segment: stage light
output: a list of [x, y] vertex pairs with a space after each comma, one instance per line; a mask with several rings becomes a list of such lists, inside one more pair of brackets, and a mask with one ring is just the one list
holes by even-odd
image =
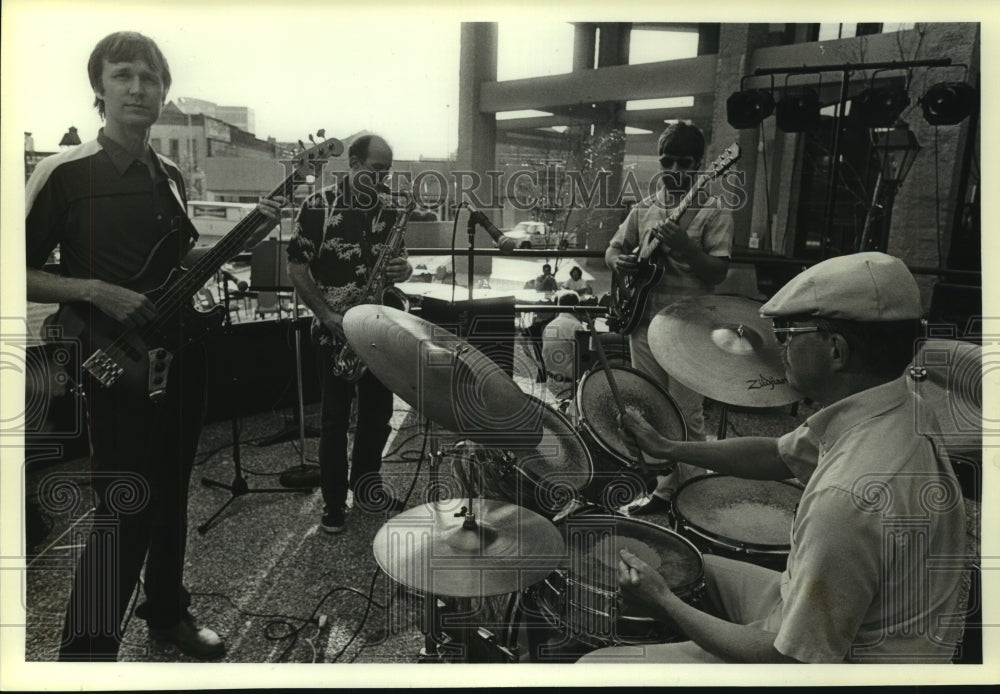
[[777, 113], [776, 118], [778, 128], [786, 132], [803, 132], [813, 130], [819, 126], [820, 118], [819, 94], [811, 88], [799, 88], [790, 92], [786, 91], [776, 108]]
[[891, 127], [898, 119], [904, 109], [910, 104], [910, 100], [904, 89], [897, 87], [870, 87], [853, 97], [850, 114], [852, 119], [861, 124], [870, 127]]
[[757, 89], [735, 92], [729, 97], [726, 104], [727, 112], [727, 121], [734, 129], [743, 129], [756, 128], [761, 122], [772, 114], [775, 106], [773, 96], [769, 91]]
[[942, 82], [931, 86], [920, 100], [924, 118], [930, 125], [953, 125], [960, 122], [970, 115], [975, 103], [976, 95], [974, 88], [965, 82]]

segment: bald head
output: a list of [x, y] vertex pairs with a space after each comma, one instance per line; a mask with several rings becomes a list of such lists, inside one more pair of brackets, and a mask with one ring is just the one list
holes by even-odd
[[378, 135], [371, 134], [363, 136], [354, 141], [350, 146], [348, 152], [350, 161], [356, 158], [361, 162], [365, 162], [374, 153], [384, 154], [387, 153], [390, 160], [391, 161], [393, 155], [391, 147], [385, 139]]
[[393, 160], [393, 153], [391, 148], [384, 138], [376, 135], [367, 135], [355, 141], [349, 149], [350, 184], [355, 191], [363, 192], [367, 195], [373, 194], [377, 186], [384, 181], [392, 166]]

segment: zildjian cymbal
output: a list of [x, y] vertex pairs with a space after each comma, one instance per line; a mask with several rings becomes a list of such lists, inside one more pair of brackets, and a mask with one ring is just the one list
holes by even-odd
[[654, 357], [667, 373], [689, 388], [718, 402], [736, 406], [755, 407], [781, 406], [799, 400], [802, 396], [789, 385], [781, 359], [781, 348], [774, 337], [771, 320], [759, 316], [760, 303], [743, 297], [720, 295], [708, 295], [679, 301], [660, 311], [651, 321], [648, 332], [650, 348]]
[[390, 390], [416, 409], [422, 416], [463, 438], [490, 445], [533, 448], [542, 438], [542, 403], [524, 393], [502, 368], [472, 345], [440, 326], [398, 309], [380, 305], [360, 305], [350, 309], [344, 314], [343, 326], [349, 345], [372, 373]]
[[400, 513], [381, 527], [374, 539], [373, 550], [377, 563], [392, 579], [410, 588], [432, 595], [458, 597], [481, 597], [519, 592], [547, 577], [565, 558], [565, 542], [555, 525], [540, 515], [522, 507], [496, 500], [475, 498], [471, 499], [451, 499], [423, 504]]

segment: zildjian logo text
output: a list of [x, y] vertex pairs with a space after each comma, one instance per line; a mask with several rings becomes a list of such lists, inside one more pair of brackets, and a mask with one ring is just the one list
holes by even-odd
[[768, 387], [773, 390], [776, 386], [787, 384], [787, 378], [781, 377], [771, 377], [760, 374], [755, 378], [747, 380], [748, 386], [748, 390], [768, 388]]

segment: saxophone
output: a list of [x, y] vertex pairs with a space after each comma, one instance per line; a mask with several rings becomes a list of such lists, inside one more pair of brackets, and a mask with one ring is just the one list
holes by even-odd
[[[405, 294], [390, 283], [386, 275], [387, 264], [399, 254], [408, 219], [415, 206], [415, 202], [411, 195], [398, 195], [406, 199], [405, 206], [398, 211], [394, 224], [369, 275], [359, 304], [382, 304], [409, 311], [409, 301]], [[341, 341], [334, 338], [333, 374], [351, 383], [357, 382], [365, 372], [366, 366], [346, 341]]]

